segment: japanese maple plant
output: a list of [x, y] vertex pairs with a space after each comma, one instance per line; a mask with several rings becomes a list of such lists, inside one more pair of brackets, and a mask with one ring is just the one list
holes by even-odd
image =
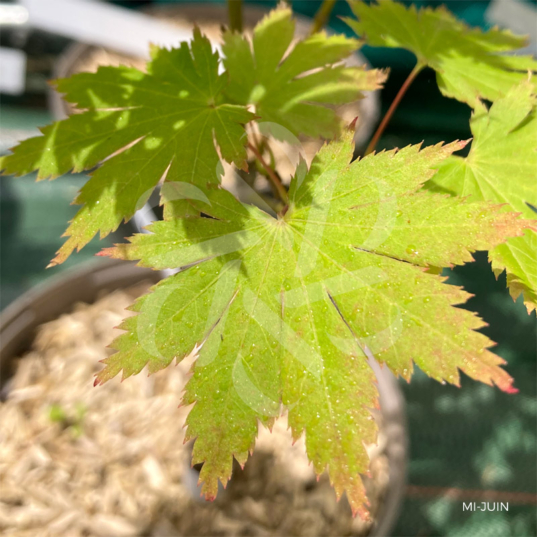
[[[460, 373], [508, 392], [516, 392], [511, 378], [501, 367], [505, 361], [487, 349], [494, 343], [478, 331], [484, 324], [474, 313], [458, 307], [471, 296], [460, 288], [446, 284], [440, 269], [473, 261], [472, 251], [487, 250], [495, 275], [505, 271], [512, 298], [522, 295], [529, 314], [537, 305], [537, 126], [535, 106], [534, 58], [511, 53], [525, 46], [525, 39], [495, 28], [486, 32], [469, 28], [442, 7], [418, 10], [387, 0], [377, 4], [351, 3], [352, 17], [345, 20], [359, 38], [327, 34], [321, 29], [334, 2], [323, 2], [310, 36], [297, 40], [291, 9], [282, 4], [258, 23], [251, 36], [240, 33], [240, 2], [230, 2], [231, 27], [224, 30], [220, 52], [195, 28], [192, 40], [170, 50], [154, 46], [145, 72], [127, 66], [105, 67], [55, 82], [58, 91], [81, 112], [42, 129], [42, 135], [23, 142], [0, 162], [3, 173], [21, 175], [37, 171], [38, 180], [91, 169], [90, 176], [74, 202], [82, 206], [66, 230], [67, 239], [50, 264], [59, 265], [98, 234], [104, 238], [135, 213], [159, 184], [164, 218], [101, 254], [160, 270], [176, 269], [131, 306], [137, 314], [127, 318], [95, 383], [100, 385], [120, 373], [125, 378], [147, 369], [152, 374], [197, 352], [192, 373], [181, 402], [192, 406], [187, 419], [186, 440], [193, 439], [193, 463], [203, 463], [200, 476], [203, 494], [211, 500], [231, 476], [233, 458], [243, 465], [255, 444], [259, 425], [269, 427], [285, 411], [294, 439], [305, 435], [307, 454], [318, 474], [327, 470], [338, 497], [345, 493], [354, 513], [367, 518], [367, 500], [360, 475], [367, 473], [369, 461], [364, 445], [376, 441], [377, 427], [370, 413], [378, 404], [377, 382], [368, 361], [372, 358], [408, 381], [416, 365], [436, 381], [459, 385]], [[472, 107], [472, 140], [375, 152], [376, 142], [411, 82], [425, 68], [435, 69], [439, 91]], [[353, 160], [354, 124], [344, 126], [336, 107], [361, 99], [363, 91], [380, 88], [388, 72], [348, 66], [342, 61], [363, 45], [406, 48], [416, 55], [416, 65], [382, 121], [364, 156]], [[292, 179], [280, 176], [269, 145], [259, 134], [261, 124], [272, 125], [272, 137], [281, 138], [284, 133], [327, 140], [309, 164], [301, 159]], [[267, 205], [242, 203], [220, 184], [224, 161], [244, 170], [253, 159], [273, 189]], [[465, 157], [455, 155], [466, 146]]]

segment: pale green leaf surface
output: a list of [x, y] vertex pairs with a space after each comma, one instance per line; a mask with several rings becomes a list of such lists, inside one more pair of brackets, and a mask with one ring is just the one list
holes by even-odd
[[[415, 147], [368, 156], [349, 165], [353, 151], [350, 132], [343, 140], [323, 147], [306, 174], [302, 167], [290, 186], [290, 206], [285, 216], [276, 219], [254, 207], [244, 206], [224, 190], [207, 190], [207, 203], [191, 201], [197, 209], [210, 216], [153, 223], [149, 234], [137, 235], [128, 243], [104, 251], [108, 256], [134, 260], [157, 269], [182, 267], [180, 272], [155, 286], [152, 292], [138, 300], [133, 309], [140, 314], [127, 319], [121, 327], [127, 331], [112, 344], [118, 352], [107, 359], [95, 382], [104, 382], [122, 371], [124, 378], [140, 372], [147, 364], [152, 373], [202, 346], [183, 402], [194, 404], [187, 421], [187, 438], [195, 438], [193, 462], [204, 462], [200, 477], [205, 495], [215, 497], [219, 479], [225, 483], [231, 475], [233, 455], [243, 464], [255, 442], [258, 421], [269, 426], [280, 413], [282, 403], [288, 408], [290, 425], [295, 439], [305, 432], [307, 452], [318, 474], [327, 469], [338, 496], [345, 491], [354, 511], [365, 517], [365, 493], [359, 474], [367, 472], [368, 460], [363, 444], [375, 441], [375, 426], [368, 409], [377, 406], [377, 393], [367, 356], [372, 354], [396, 373], [410, 380], [414, 362], [433, 378], [459, 385], [459, 369], [474, 378], [512, 392], [512, 378], [498, 366], [504, 361], [487, 350], [492, 341], [477, 331], [484, 323], [471, 312], [451, 306], [465, 302], [468, 294], [424, 269], [429, 263], [440, 266], [464, 262], [476, 248], [492, 247], [521, 232], [524, 223], [513, 214], [501, 213], [493, 219], [486, 212], [497, 208], [484, 202], [470, 203], [431, 193], [416, 192], [438, 164], [462, 144], [424, 148]], [[472, 225], [479, 233], [467, 232]]]
[[513, 85], [522, 81], [527, 75], [528, 70], [537, 70], [537, 62], [530, 56], [515, 56], [506, 54], [526, 46], [528, 40], [505, 31], [494, 28], [486, 32], [470, 28], [453, 16], [444, 6], [416, 10], [415, 6], [407, 7], [391, 0], [379, 0], [378, 4], [367, 4], [363, 2], [351, 2], [351, 7], [358, 20], [345, 19], [352, 29], [370, 45], [375, 46], [407, 49], [415, 54], [419, 63], [431, 67], [436, 71], [439, 88], [443, 94], [467, 103], [474, 108], [480, 98], [494, 101], [505, 94]]
[[227, 83], [227, 76], [218, 74], [219, 55], [212, 52], [210, 42], [196, 30], [190, 49], [184, 42], [180, 48], [171, 50], [154, 48], [146, 73], [127, 67], [102, 67], [95, 73], [82, 73], [57, 82], [57, 87], [67, 100], [86, 111], [42, 129], [43, 135], [23, 142], [14, 149], [14, 154], [3, 158], [0, 165], [4, 172], [22, 175], [37, 170], [39, 179], [58, 176], [72, 170], [76, 172], [90, 169], [101, 163], [74, 202], [84, 205], [74, 218], [66, 233], [69, 238], [60, 250], [53, 263], [63, 262], [74, 249], [80, 249], [99, 231], [104, 236], [116, 229], [123, 219], [128, 219], [144, 204], [152, 190], [166, 173], [166, 181], [187, 181], [202, 186], [219, 182], [219, 158], [214, 142], [215, 138], [223, 158], [241, 167], [245, 165], [246, 139], [243, 125], [254, 117], [244, 107], [225, 103], [222, 93]]
[[489, 255], [496, 276], [506, 270], [509, 289], [514, 299], [523, 294], [528, 311], [537, 308], [537, 215], [530, 205], [537, 207], [537, 132], [536, 101], [530, 82], [525, 82], [511, 89], [506, 96], [495, 102], [489, 110], [482, 104], [478, 104], [471, 120], [471, 127], [474, 138], [468, 158], [452, 156], [440, 165], [438, 172], [427, 186], [433, 190], [464, 196], [469, 196], [471, 200], [487, 200], [505, 204], [510, 210], [519, 211], [526, 218], [533, 220], [533, 231], [527, 230], [523, 237], [512, 238], [492, 250]]
[[360, 46], [360, 42], [340, 35], [328, 37], [323, 31], [292, 44], [295, 28], [291, 10], [287, 8], [280, 8], [271, 12], [255, 27], [251, 44], [246, 37], [229, 31], [224, 34], [224, 64], [229, 74], [230, 82], [225, 94], [234, 102], [245, 105], [254, 104], [259, 121], [274, 122], [297, 135], [333, 137], [339, 132], [340, 122], [334, 110], [325, 106], [344, 104], [362, 98], [361, 91], [378, 89], [387, 76], [379, 70], [365, 70], [361, 68], [336, 65], [350, 55]]

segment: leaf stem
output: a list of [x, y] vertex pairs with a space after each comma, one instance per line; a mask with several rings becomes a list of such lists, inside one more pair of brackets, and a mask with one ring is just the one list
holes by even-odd
[[257, 148], [250, 142], [248, 142], [248, 146], [267, 173], [269, 177], [276, 189], [282, 201], [287, 205], [288, 203], [288, 194], [286, 189], [282, 183], [280, 179], [272, 168], [268, 164], [263, 157]]
[[320, 31], [327, 23], [330, 17], [332, 11], [335, 5], [337, 0], [323, 0], [321, 5], [314, 18], [311, 30], [310, 35], [314, 34]]
[[370, 154], [375, 148], [380, 138], [399, 104], [409, 87], [417, 76], [425, 66], [425, 64], [418, 62], [405, 81], [396, 96], [375, 133], [365, 152], [366, 155]]
[[242, 0], [227, 0], [228, 8], [229, 24], [231, 31], [241, 33], [243, 24], [242, 7]]

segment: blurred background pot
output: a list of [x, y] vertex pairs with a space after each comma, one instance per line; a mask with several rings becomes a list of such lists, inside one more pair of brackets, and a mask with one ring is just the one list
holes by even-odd
[[[195, 24], [214, 43], [221, 44], [222, 26], [228, 24], [227, 5], [196, 3], [181, 3], [181, 4], [146, 7], [145, 12], [190, 33]], [[126, 56], [104, 48], [78, 43], [69, 46], [59, 58], [54, 69], [54, 78], [65, 78], [79, 72], [95, 72], [100, 65], [128, 65], [144, 70], [146, 61], [145, 59]], [[378, 92], [364, 92], [365, 97], [359, 101], [338, 107], [338, 112], [347, 123], [358, 117], [355, 140], [358, 149], [363, 147], [370, 137], [379, 118], [380, 104]], [[251, 5], [245, 5], [243, 11], [243, 25], [245, 33], [249, 35], [256, 24], [268, 13], [268, 9]], [[65, 103], [59, 94], [51, 90], [49, 97], [50, 108], [56, 119], [66, 118], [70, 112], [69, 104]], [[296, 38], [303, 38], [309, 35], [312, 20], [299, 15], [294, 15], [296, 22]], [[356, 52], [345, 62], [350, 66], [363, 66], [370, 68], [369, 62], [360, 52]], [[319, 146], [312, 146], [312, 151]]]

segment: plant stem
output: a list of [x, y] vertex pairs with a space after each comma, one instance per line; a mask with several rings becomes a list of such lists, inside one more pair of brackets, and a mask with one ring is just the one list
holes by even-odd
[[228, 5], [228, 9], [229, 23], [231, 31], [241, 33], [243, 24], [242, 11], [242, 0], [227, 0]]
[[337, 0], [323, 0], [322, 4], [316, 14], [314, 20], [311, 30], [310, 34], [314, 34], [320, 31], [327, 23], [330, 17], [332, 11], [335, 5]]
[[276, 189], [282, 201], [287, 205], [288, 203], [288, 194], [286, 189], [282, 183], [280, 179], [272, 168], [268, 164], [264, 159], [260, 152], [252, 143], [248, 142], [248, 146], [267, 173], [269, 177]]
[[370, 143], [369, 144], [365, 153], [367, 155], [374, 150], [381, 136], [403, 97], [411, 84], [425, 65], [419, 62], [418, 62], [401, 87], [390, 107], [386, 113], [381, 123], [377, 129]]

